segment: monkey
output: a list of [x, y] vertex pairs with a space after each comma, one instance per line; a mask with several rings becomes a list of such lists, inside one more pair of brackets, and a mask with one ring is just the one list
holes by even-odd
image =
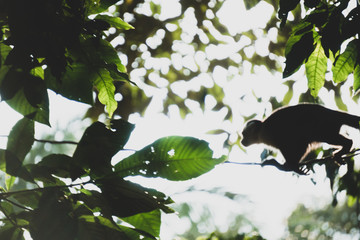
[[350, 151], [354, 141], [340, 134], [340, 128], [344, 125], [359, 129], [359, 125], [360, 117], [343, 112], [329, 109], [317, 104], [304, 103], [292, 106], [284, 107], [274, 111], [269, 117], [262, 121], [258, 120], [250, 120], [246, 125], [242, 132], [243, 137], [241, 141], [242, 145], [246, 147], [253, 144], [263, 143], [270, 146], [277, 148], [281, 153], [285, 159], [285, 164], [278, 163], [275, 159], [265, 160], [261, 165], [274, 165], [279, 169], [285, 171], [293, 171], [301, 175], [308, 175], [308, 170], [301, 169], [299, 164], [313, 148], [317, 143], [325, 143], [341, 147], [338, 151], [334, 153], [334, 160], [340, 164], [345, 164], [340, 157]]

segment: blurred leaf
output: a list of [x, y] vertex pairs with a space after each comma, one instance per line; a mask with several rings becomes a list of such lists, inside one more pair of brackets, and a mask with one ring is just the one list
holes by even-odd
[[7, 149], [9, 151], [10, 151], [15, 154], [19, 161], [24, 161], [25, 157], [30, 150], [34, 142], [34, 122], [31, 120], [25, 117], [17, 122], [11, 131], [8, 138]]
[[354, 68], [358, 54], [357, 40], [352, 40], [354, 41], [349, 42], [345, 50], [338, 58], [335, 63], [335, 67], [334, 65], [332, 69], [333, 75], [333, 79], [335, 83], [339, 83], [344, 81], [347, 79], [348, 75], [354, 71]]
[[124, 21], [120, 18], [119, 17], [115, 17], [107, 15], [98, 15], [94, 18], [97, 19], [103, 20], [107, 22], [113, 27], [120, 29], [128, 30], [130, 29], [134, 29], [134, 27]]
[[1, 227], [0, 230], [0, 239], [15, 240], [21, 240], [25, 239], [23, 235], [24, 232], [23, 229], [18, 227], [19, 226], [15, 226], [12, 224], [6, 224], [6, 225]]
[[161, 218], [161, 214], [160, 210], [155, 210], [150, 212], [144, 213], [140, 213], [133, 216], [127, 217], [122, 219], [128, 223], [129, 223], [135, 227], [135, 228], [146, 232], [159, 239], [160, 231]]
[[108, 204], [111, 210], [111, 214], [120, 217], [127, 217], [132, 216], [139, 213], [148, 212], [152, 211], [156, 209], [160, 209], [167, 213], [173, 213], [174, 211], [166, 205], [174, 202], [162, 193], [150, 188], [145, 188], [138, 184], [127, 181], [115, 176], [115, 177], [104, 178], [97, 180], [96, 185], [101, 188], [102, 193]]
[[257, 5], [261, 0], [245, 0], [244, 2], [246, 10], [249, 10]]
[[189, 137], [170, 136], [162, 138], [149, 145], [123, 160], [114, 166], [117, 174], [122, 177], [134, 175], [142, 175], [148, 177], [162, 177], [171, 180], [179, 181], [180, 180], [187, 180], [201, 175], [213, 169], [215, 165], [219, 164], [225, 160], [225, 156], [217, 159], [213, 157], [213, 152], [209, 147], [207, 142], [195, 138]]
[[314, 51], [310, 56], [308, 60], [305, 64], [306, 71], [306, 75], [308, 80], [308, 87], [310, 90], [312, 96], [316, 98], [320, 89], [323, 87], [325, 80], [325, 75], [327, 68], [327, 57], [326, 57], [323, 49], [320, 42], [318, 42], [316, 47]]

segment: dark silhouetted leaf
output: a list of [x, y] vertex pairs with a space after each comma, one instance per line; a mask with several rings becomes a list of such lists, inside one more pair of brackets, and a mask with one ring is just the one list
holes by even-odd
[[[299, 40], [292, 44], [292, 45], [291, 49], [287, 51], [286, 58], [286, 66], [283, 73], [283, 77], [285, 78], [293, 74], [293, 73], [297, 71], [307, 58], [311, 55], [314, 50], [314, 45], [313, 32], [311, 31], [301, 36], [300, 40]], [[298, 39], [297, 35], [295, 39]], [[291, 37], [289, 40], [290, 41]]]
[[31, 149], [32, 146], [34, 142], [34, 121], [31, 120], [27, 118], [22, 118], [24, 119], [19, 120], [12, 129], [8, 137], [7, 150], [13, 152], [11, 153], [15, 154], [18, 159], [18, 160], [22, 162], [27, 154]]
[[122, 179], [118, 177], [112, 177], [110, 178], [104, 178], [97, 181], [96, 183], [100, 188], [102, 192], [104, 197], [109, 205], [113, 215], [120, 217], [125, 217], [132, 216], [139, 213], [148, 212], [152, 211], [156, 209], [161, 209], [166, 213], [170, 213], [175, 212], [166, 205], [174, 202], [171, 199], [166, 197], [164, 194], [153, 189], [143, 187], [139, 185]]
[[112, 167], [110, 163], [111, 159], [117, 152], [123, 148], [127, 141], [134, 127], [135, 126], [123, 120], [113, 120], [111, 123], [111, 128], [113, 129], [109, 129], [102, 123], [96, 122], [86, 129], [74, 153], [73, 158], [81, 167], [90, 168], [92, 172], [100, 174], [109, 173]]

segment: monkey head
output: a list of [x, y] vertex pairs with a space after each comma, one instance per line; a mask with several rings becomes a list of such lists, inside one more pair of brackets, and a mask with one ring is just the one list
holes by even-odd
[[260, 138], [260, 131], [262, 123], [261, 121], [257, 120], [252, 120], [248, 122], [242, 132], [242, 135], [243, 137], [241, 141], [241, 144], [246, 147], [253, 144], [261, 142], [260, 141], [259, 136]]

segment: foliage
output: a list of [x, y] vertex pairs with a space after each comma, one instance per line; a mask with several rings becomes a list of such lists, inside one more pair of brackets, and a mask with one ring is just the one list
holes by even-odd
[[[4, 216], [1, 239], [22, 238], [24, 229], [37, 239], [108, 239], [159, 238], [160, 210], [170, 212], [171, 199], [160, 192], [140, 186], [124, 179], [128, 176], [160, 177], [176, 181], [189, 179], [205, 173], [224, 160], [224, 156], [216, 160], [206, 142], [195, 138], [174, 136], [160, 139], [113, 165], [111, 160], [116, 153], [123, 150], [134, 126], [126, 121], [133, 112], [144, 113], [150, 103], [163, 96], [158, 107], [166, 114], [175, 107], [183, 117], [192, 112], [192, 103], [197, 103], [204, 112], [207, 98], [213, 100], [211, 111], [225, 112], [222, 120], [239, 126], [239, 107], [248, 94], [239, 89], [238, 102], [232, 104], [226, 96], [221, 77], [226, 81], [249, 71], [256, 74], [263, 67], [274, 76], [280, 71], [287, 80], [282, 83], [288, 90], [283, 99], [273, 97], [268, 99], [253, 91], [252, 96], [257, 102], [267, 101], [275, 109], [292, 101], [321, 102], [319, 91], [323, 88], [335, 92], [335, 101], [340, 108], [347, 109], [341, 98], [340, 88], [352, 73], [354, 81], [351, 88], [355, 93], [360, 89], [359, 60], [359, 6], [351, 5], [349, 0], [332, 1], [266, 0], [244, 1], [245, 9], [251, 11], [263, 3], [274, 8], [265, 25], [253, 30], [234, 31], [218, 18], [227, 2], [222, 0], [190, 1], [186, 0], [177, 2], [178, 12], [168, 16], [164, 6], [156, 1], [74, 0], [55, 0], [50, 3], [45, 0], [0, 0], [0, 98], [25, 117], [11, 130], [6, 149], [0, 150], [0, 169], [4, 172], [0, 208]], [[49, 89], [66, 98], [91, 105], [86, 116], [95, 122], [86, 129], [73, 154], [57, 153], [36, 156], [39, 160], [24, 161], [35, 154], [34, 121], [49, 125]], [[348, 159], [348, 172], [343, 176], [338, 176], [338, 167], [326, 164], [327, 175], [336, 193], [345, 190], [351, 197], [358, 198], [358, 172], [353, 166], [353, 159]], [[292, 75], [305, 65], [309, 90], [294, 100]], [[225, 145], [232, 146], [240, 143], [240, 133], [232, 127], [228, 128], [224, 127], [213, 132], [227, 135]], [[267, 52], [263, 55], [254, 48], [260, 38], [269, 38], [265, 45]], [[228, 55], [213, 55], [214, 50], [232, 48]], [[107, 113], [111, 121], [107, 124], [97, 122], [103, 113]], [[286, 59], [285, 69], [280, 68], [284, 55]], [[240, 122], [254, 116], [246, 113]], [[191, 28], [185, 26], [184, 22], [190, 22]], [[333, 79], [327, 79], [329, 70]]]
[[335, 208], [331, 206], [329, 206], [319, 210], [314, 210], [307, 208], [303, 205], [299, 205], [295, 211], [291, 215], [288, 219], [288, 234], [287, 239], [332, 239], [341, 237], [342, 238], [349, 238], [353, 239], [357, 238], [359, 234], [356, 210], [356, 205], [349, 202]]
[[[118, 1], [86, 1], [57, 0], [51, 2], [40, 0], [20, 1], [2, 1], [0, 11], [0, 90], [1, 98], [25, 117], [16, 123], [9, 134], [6, 149], [0, 149], [0, 169], [5, 180], [2, 184], [0, 196], [0, 210], [2, 214], [0, 234], [0, 239], [24, 239], [24, 231], [28, 231], [33, 239], [158, 239], [160, 232], [160, 210], [166, 213], [174, 212], [168, 205], [174, 202], [169, 197], [154, 189], [146, 188], [124, 178], [136, 175], [155, 176], [177, 181], [191, 179], [211, 170], [215, 165], [224, 161], [224, 157], [213, 159], [213, 152], [205, 141], [190, 137], [169, 137], [160, 139], [126, 158], [115, 165], [111, 163], [113, 156], [124, 149], [134, 126], [125, 120], [112, 118], [118, 105], [115, 96], [117, 89], [127, 82], [131, 84], [125, 66], [121, 61], [115, 49], [106, 38], [106, 31], [113, 28], [121, 32], [134, 28], [119, 17], [100, 14]], [[33, 143], [39, 140], [35, 139], [35, 121], [49, 125], [49, 104], [48, 89], [52, 90], [66, 98], [83, 103], [94, 104], [93, 92], [97, 93], [96, 101], [106, 106], [110, 122], [106, 124], [96, 121], [87, 128], [79, 142], [60, 142], [41, 140], [44, 143], [73, 143], [76, 147], [73, 154], [53, 153], [45, 155], [38, 161], [33, 160], [25, 161], [27, 155], [34, 155]]]

